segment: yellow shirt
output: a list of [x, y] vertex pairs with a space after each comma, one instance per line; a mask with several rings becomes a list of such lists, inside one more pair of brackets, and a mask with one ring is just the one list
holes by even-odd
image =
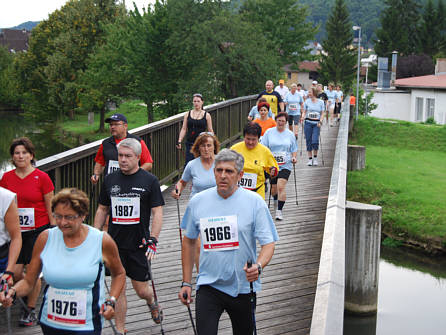
[[254, 149], [248, 150], [244, 142], [242, 141], [232, 146], [231, 149], [241, 154], [244, 158], [244, 169], [245, 177], [249, 176], [249, 174], [257, 175], [256, 181], [256, 185], [243, 185], [243, 179], [241, 187], [242, 186], [246, 188], [254, 190], [265, 199], [265, 187], [264, 189], [265, 178], [264, 171], [267, 171], [269, 173], [271, 167], [278, 169], [278, 165], [271, 152], [267, 147], [259, 143], [258, 143]]

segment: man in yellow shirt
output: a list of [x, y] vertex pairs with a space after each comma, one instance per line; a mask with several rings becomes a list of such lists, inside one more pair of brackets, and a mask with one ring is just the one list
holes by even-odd
[[236, 144], [230, 148], [243, 155], [245, 161], [243, 170], [244, 172], [243, 176], [240, 182], [240, 186], [242, 187], [256, 192], [265, 199], [265, 172], [269, 174], [273, 177], [277, 175], [278, 171], [278, 165], [271, 152], [267, 147], [259, 143], [259, 139], [261, 135], [261, 128], [257, 123], [250, 122], [245, 125], [243, 132], [244, 141]]

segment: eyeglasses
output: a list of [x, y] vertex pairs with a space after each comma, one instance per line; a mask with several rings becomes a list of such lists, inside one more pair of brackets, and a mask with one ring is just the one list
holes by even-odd
[[197, 93], [196, 93], [192, 96], [194, 97], [198, 97], [202, 99], [203, 99], [203, 96], [201, 94]]
[[55, 220], [60, 221], [63, 219], [64, 219], [71, 222], [75, 220], [81, 216], [79, 215], [61, 215], [53, 213], [52, 215]]
[[204, 135], [206, 135], [215, 136], [213, 132], [201, 132], [199, 135], [199, 136]]
[[109, 127], [120, 126], [125, 124], [122, 122], [118, 122], [120, 123], [109, 123]]

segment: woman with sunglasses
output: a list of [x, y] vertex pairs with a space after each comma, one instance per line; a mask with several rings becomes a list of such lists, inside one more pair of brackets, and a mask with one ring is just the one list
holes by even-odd
[[[29, 265], [24, 279], [12, 286], [6, 296], [4, 292], [0, 294], [0, 302], [6, 306], [11, 305], [15, 297], [21, 297], [27, 294], [35, 284], [41, 270], [47, 284], [44, 293], [39, 319], [43, 334], [48, 335], [98, 335], [102, 332], [103, 318], [110, 320], [115, 312], [115, 303], [125, 283], [125, 272], [121, 262], [116, 244], [109, 235], [83, 223], [88, 214], [89, 200], [85, 193], [75, 188], [67, 188], [62, 190], [53, 198], [51, 206], [53, 216], [57, 226], [41, 233], [38, 237], [34, 247], [33, 256]], [[106, 300], [104, 285], [104, 262], [111, 272], [110, 296]]]
[[185, 145], [186, 147], [186, 156], [185, 167], [187, 163], [195, 158], [191, 150], [192, 147], [200, 133], [207, 131], [213, 133], [212, 122], [210, 114], [203, 110], [203, 103], [204, 103], [202, 95], [197, 93], [193, 95], [193, 104], [194, 108], [184, 115], [183, 124], [179, 135], [178, 142], [176, 146], [179, 151], [182, 147], [182, 142], [185, 137], [186, 139]]
[[[23, 137], [14, 140], [10, 146], [10, 153], [15, 169], [4, 174], [0, 182], [0, 186], [5, 188], [13, 192], [17, 195], [20, 224], [22, 235], [22, 248], [14, 269], [14, 280], [15, 282], [23, 278], [24, 274], [24, 269], [30, 262], [35, 241], [40, 233], [55, 223], [50, 214], [54, 188], [52, 181], [46, 173], [34, 167], [35, 161], [35, 151], [33, 143], [27, 137]], [[40, 278], [34, 287], [27, 296], [27, 302], [28, 310], [22, 309], [22, 313], [19, 323], [22, 326], [32, 326], [36, 320], [34, 311], [41, 287]]]

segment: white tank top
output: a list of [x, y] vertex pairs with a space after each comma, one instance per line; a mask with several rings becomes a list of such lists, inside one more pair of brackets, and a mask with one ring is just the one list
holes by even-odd
[[6, 213], [9, 208], [12, 201], [16, 199], [16, 194], [4, 188], [0, 187], [0, 246], [2, 246], [6, 243], [10, 241], [10, 237], [8, 232], [6, 229], [4, 221], [4, 216], [5, 218]]

